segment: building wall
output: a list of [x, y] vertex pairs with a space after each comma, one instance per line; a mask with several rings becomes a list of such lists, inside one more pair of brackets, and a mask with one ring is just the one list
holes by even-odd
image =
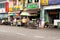
[[0, 2], [0, 13], [5, 13], [6, 12], [5, 9], [5, 3], [6, 1], [2, 2]]
[[0, 2], [6, 1], [8, 0], [0, 0]]
[[[23, 0], [18, 1], [20, 0], [10, 0], [9, 2], [9, 6], [10, 10], [14, 11], [19, 8], [19, 10], [23, 10]], [[13, 10], [14, 7], [15, 10]]]
[[49, 9], [60, 9], [60, 5], [52, 5], [50, 6], [46, 6], [42, 7], [46, 10]]
[[5, 9], [6, 5], [5, 2], [6, 4], [7, 0], [0, 0], [0, 19], [5, 18], [9, 17], [8, 16], [8, 14], [6, 12], [6, 7]]

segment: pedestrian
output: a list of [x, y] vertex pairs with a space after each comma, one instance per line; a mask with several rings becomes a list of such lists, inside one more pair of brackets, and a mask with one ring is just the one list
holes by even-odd
[[27, 19], [24, 17], [23, 16], [22, 23], [24, 27], [27, 23]]
[[16, 25], [16, 18], [13, 20], [13, 24]]
[[27, 26], [29, 26], [30, 20], [27, 16]]
[[2, 24], [6, 21], [2, 20]]
[[11, 19], [10, 23], [11, 21], [11, 27], [13, 25], [13, 21]]

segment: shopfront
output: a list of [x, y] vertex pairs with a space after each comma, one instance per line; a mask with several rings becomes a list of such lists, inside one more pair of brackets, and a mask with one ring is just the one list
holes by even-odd
[[27, 8], [26, 12], [27, 12], [31, 15], [29, 17], [30, 21], [34, 22], [33, 23], [33, 26], [35, 22], [36, 24], [40, 17], [40, 8], [38, 7], [40, 7], [38, 3], [30, 3], [28, 4], [27, 5], [26, 10]]
[[45, 10], [45, 22], [50, 22], [48, 23], [54, 24], [54, 20], [59, 19], [59, 9], [54, 9], [52, 10]]
[[60, 5], [49, 5], [51, 6], [46, 6], [44, 7], [45, 13], [44, 12], [45, 19], [45, 23], [48, 22], [50, 23], [48, 24], [51, 24], [57, 27], [58, 23], [59, 21], [60, 23], [59, 18], [60, 20], [60, 6], [59, 8]]
[[[54, 20], [59, 19], [59, 14], [60, 6], [59, 8], [60, 4], [59, 6], [60, 2], [59, 0], [55, 1], [57, 0], [49, 0], [48, 2], [48, 6], [44, 9], [48, 9], [46, 11], [47, 13], [45, 14], [48, 14], [49, 18], [49, 20], [51, 23], [54, 23]], [[50, 6], [49, 7], [49, 5], [50, 5]], [[50, 20], [51, 20], [52, 21], [50, 21]]]
[[[54, 26], [54, 22], [56, 25], [55, 20], [57, 20], [58, 21], [60, 17], [59, 18], [59, 14], [60, 6], [59, 8], [60, 4], [60, 1], [58, 0], [40, 0], [42, 1], [41, 4], [43, 6], [42, 10], [43, 9], [42, 11], [43, 17], [45, 23], [48, 22], [49, 24], [53, 24]], [[43, 24], [44, 24], [44, 23], [43, 22]]]
[[8, 18], [8, 13], [0, 13], [0, 19], [3, 19]]
[[[27, 9], [29, 10], [25, 10], [29, 13], [31, 14], [29, 15], [33, 18], [37, 18], [38, 14], [40, 17], [39, 13], [40, 15], [40, 11], [39, 4], [37, 3], [33, 3], [35, 4], [31, 3], [27, 5]], [[38, 16], [38, 18], [39, 18], [39, 17]]]
[[45, 10], [45, 14], [44, 15], [45, 19], [45, 23], [47, 23], [47, 21], [50, 25], [54, 25], [55, 28], [59, 27], [58, 26], [58, 22], [60, 22], [59, 19], [60, 21], [60, 9], [48, 9], [50, 10]]
[[16, 25], [17, 18], [20, 17], [20, 13], [13, 12], [9, 12], [8, 15], [8, 21], [13, 23], [10, 24]]
[[31, 20], [34, 19], [39, 19], [40, 17], [40, 12], [37, 12], [40, 10], [35, 11], [37, 10], [30, 10], [26, 11], [30, 14], [30, 18]]

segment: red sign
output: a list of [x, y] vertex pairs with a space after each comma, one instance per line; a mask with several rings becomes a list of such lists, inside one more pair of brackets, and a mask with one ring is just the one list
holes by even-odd
[[9, 3], [7, 2], [5, 2], [5, 11], [8, 12], [9, 12]]

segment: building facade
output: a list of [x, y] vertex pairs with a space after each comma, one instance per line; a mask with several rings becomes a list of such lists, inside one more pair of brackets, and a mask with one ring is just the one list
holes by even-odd
[[8, 16], [8, 12], [7, 14], [8, 10], [9, 4], [7, 0], [0, 0], [0, 19], [7, 18]]
[[[21, 10], [28, 12], [30, 15], [32, 17], [33, 16], [33, 17], [37, 17], [38, 14], [38, 17], [41, 20], [41, 25], [43, 25], [41, 27], [44, 27], [44, 24], [45, 22], [49, 22], [53, 24], [55, 19], [60, 19], [60, 11], [59, 10], [60, 10], [60, 1], [58, 0], [56, 1], [56, 0], [2, 0], [2, 1], [0, 0], [0, 19], [4, 18], [5, 17], [6, 18], [12, 15], [14, 16], [14, 15], [18, 15], [20, 13]], [[10, 19], [9, 17], [8, 19]], [[4, 15], [5, 15], [5, 16]], [[3, 17], [4, 16], [4, 17]]]
[[[41, 12], [40, 5], [40, 0], [25, 0], [25, 7], [24, 11], [28, 12], [30, 14], [30, 18], [29, 16], [30, 20], [36, 19], [37, 20], [41, 19], [40, 18], [40, 10]], [[40, 26], [39, 25], [39, 27], [40, 27]]]
[[60, 10], [59, 12], [60, 8], [59, 5], [60, 7], [60, 1], [58, 0], [44, 0], [46, 1], [42, 0], [40, 1], [42, 1], [41, 5], [43, 6], [43, 11], [42, 9], [44, 16], [43, 14], [44, 18], [44, 21], [45, 23], [48, 22], [51, 24], [56, 25], [58, 24], [54, 21], [56, 20], [56, 21], [60, 19]]
[[9, 8], [8, 17], [8, 21], [13, 20], [10, 18], [14, 18], [12, 19], [19, 17], [20, 15], [21, 10], [23, 10], [23, 0], [9, 0]]

